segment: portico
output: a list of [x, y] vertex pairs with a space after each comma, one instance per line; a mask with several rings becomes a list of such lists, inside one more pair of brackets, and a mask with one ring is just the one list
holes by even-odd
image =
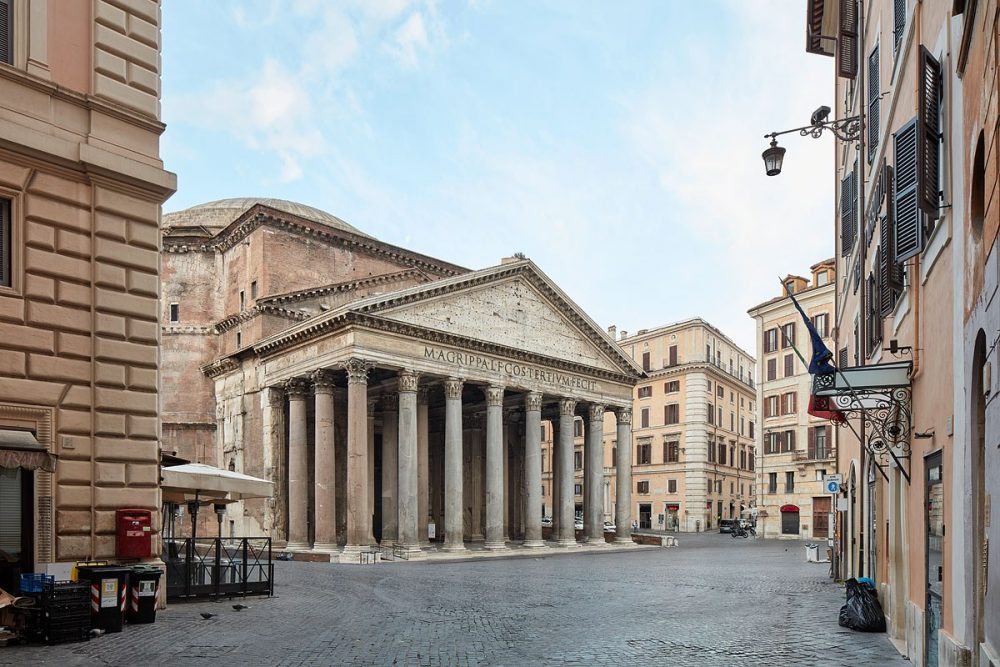
[[[631, 442], [631, 390], [642, 372], [611, 339], [530, 261], [522, 260], [359, 300], [305, 320], [252, 346], [255, 375], [232, 381], [245, 365], [222, 358], [205, 371], [216, 378], [216, 393], [255, 390], [261, 397], [260, 433], [263, 459], [272, 461], [278, 498], [273, 512], [272, 536], [290, 550], [338, 553], [344, 561], [380, 542], [419, 558], [423, 547], [462, 553], [473, 540], [492, 552], [518, 545], [527, 548], [577, 546], [573, 499], [573, 418], [581, 415], [588, 425], [583, 541], [604, 544], [602, 515], [603, 453], [602, 426], [606, 410], [617, 414], [617, 439]], [[541, 421], [559, 422], [561, 504], [554, 509], [558, 532], [548, 544], [542, 540]], [[630, 465], [618, 465], [618, 513], [628, 517], [631, 490]], [[618, 519], [617, 541], [631, 543], [628, 519]]]

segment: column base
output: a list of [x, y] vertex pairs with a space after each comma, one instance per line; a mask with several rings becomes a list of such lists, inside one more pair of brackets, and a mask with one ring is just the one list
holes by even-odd
[[484, 545], [485, 549], [492, 551], [504, 551], [508, 548], [505, 542], [501, 541], [493, 542], [487, 541]]
[[310, 545], [306, 542], [291, 542], [291, 541], [286, 544], [285, 550], [292, 551], [306, 551], [310, 550]]
[[329, 553], [339, 553], [341, 548], [335, 543], [315, 543], [312, 548], [312, 552]]
[[547, 545], [541, 540], [526, 540], [522, 542], [522, 548], [542, 548]]
[[343, 547], [342, 555], [349, 556], [356, 555], [361, 553], [370, 551], [370, 545], [365, 545], [348, 544]]
[[636, 544], [630, 537], [626, 538], [620, 537], [616, 537], [614, 543], [614, 544], [618, 545], [629, 544]]
[[578, 546], [578, 542], [574, 539], [563, 538], [558, 540], [555, 545], [560, 548], [574, 547]]
[[450, 553], [461, 552], [466, 551], [466, 548], [463, 543], [445, 543], [444, 548], [443, 546], [442, 551]]

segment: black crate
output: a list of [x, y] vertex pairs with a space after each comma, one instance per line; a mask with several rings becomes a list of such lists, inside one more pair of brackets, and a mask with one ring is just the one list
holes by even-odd
[[77, 629], [81, 629], [89, 632], [92, 626], [89, 618], [85, 619], [47, 619], [42, 626], [43, 632]]
[[53, 613], [46, 613], [43, 617], [43, 623], [56, 622], [68, 622], [72, 621], [81, 622], [85, 621], [90, 622], [92, 612], [88, 609], [80, 611]]
[[90, 585], [86, 583], [70, 582], [56, 582], [54, 585], [46, 589], [42, 594], [43, 599], [54, 601], [61, 601], [81, 599], [90, 599]]
[[90, 637], [90, 628], [76, 627], [66, 629], [50, 630], [42, 633], [41, 639], [47, 644], [51, 645], [64, 643], [88, 641]]

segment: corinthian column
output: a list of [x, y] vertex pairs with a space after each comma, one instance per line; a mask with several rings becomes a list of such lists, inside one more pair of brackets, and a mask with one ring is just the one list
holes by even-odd
[[286, 382], [286, 393], [289, 399], [289, 453], [288, 474], [289, 486], [288, 549], [308, 549], [308, 455], [306, 405], [306, 399], [309, 393], [309, 385], [304, 379], [294, 378]]
[[584, 511], [585, 523], [585, 534], [589, 541], [604, 545], [601, 494], [601, 484], [603, 476], [603, 424], [605, 405], [592, 404], [589, 409], [589, 424], [585, 446], [585, 469], [584, 473], [585, 495]]
[[418, 387], [417, 400], [417, 482], [418, 539], [421, 546], [429, 546], [428, 527], [430, 511], [429, 492], [430, 479], [429, 462], [429, 442], [428, 387]]
[[382, 445], [381, 488], [382, 507], [381, 514], [382, 525], [381, 542], [384, 546], [398, 542], [398, 527], [397, 504], [399, 496], [397, 492], [397, 479], [398, 469], [397, 465], [398, 443], [398, 397], [388, 393], [383, 399]]
[[575, 546], [574, 480], [573, 458], [574, 450], [574, 415], [577, 401], [570, 399], [562, 399], [559, 403], [560, 418], [559, 423], [559, 442], [558, 463], [560, 474], [559, 482], [560, 488], [560, 521], [558, 531], [558, 546]]
[[355, 357], [342, 364], [348, 375], [347, 495], [347, 535], [344, 553], [355, 553], [367, 549], [371, 532], [371, 514], [369, 509], [368, 470], [368, 450], [367, 379], [370, 366], [368, 362]]
[[398, 426], [399, 438], [398, 461], [398, 527], [401, 546], [411, 553], [420, 551], [418, 535], [418, 506], [417, 427], [417, 390], [418, 378], [415, 372], [404, 370], [399, 375], [399, 403]]
[[486, 391], [487, 401], [486, 426], [486, 524], [485, 547], [491, 550], [501, 550], [506, 548], [504, 537], [504, 472], [505, 468], [503, 440], [503, 425], [502, 421], [504, 388], [499, 386], [489, 386]]
[[616, 543], [632, 543], [631, 534], [631, 488], [632, 480], [631, 476], [632, 456], [632, 409], [628, 407], [620, 407], [617, 411], [617, 459], [616, 482]]
[[315, 389], [315, 435], [314, 468], [315, 485], [314, 492], [314, 550], [325, 551], [337, 551], [336, 518], [336, 492], [334, 416], [334, 379], [331, 371], [323, 369], [315, 371], [312, 376]]
[[376, 546], [377, 542], [374, 537], [375, 487], [374, 461], [375, 457], [375, 415], [378, 399], [370, 396], [367, 401], [367, 417], [366, 424], [367, 446], [367, 489], [368, 493], [367, 508], [369, 515], [367, 524], [369, 528], [368, 542], [369, 546]]
[[542, 394], [530, 392], [525, 397], [525, 447], [524, 464], [525, 532], [523, 546], [535, 548], [543, 546], [541, 524], [542, 500], [541, 488], [542, 484], [541, 455], [541, 408]]
[[462, 380], [450, 377], [445, 383], [445, 525], [445, 551], [464, 551], [463, 520], [463, 436], [462, 413]]

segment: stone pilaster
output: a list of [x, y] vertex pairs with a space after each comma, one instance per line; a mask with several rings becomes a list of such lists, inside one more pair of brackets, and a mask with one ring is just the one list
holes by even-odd
[[269, 533], [275, 542], [287, 542], [287, 488], [286, 473], [287, 469], [286, 450], [286, 431], [284, 404], [285, 400], [283, 387], [271, 386], [263, 389], [261, 426], [262, 432], [263, 453], [266, 475], [274, 484], [274, 497], [265, 501], [264, 530]]
[[334, 379], [332, 371], [324, 370], [315, 371], [312, 376], [315, 392], [314, 503], [314, 550], [325, 551], [333, 551], [337, 549], [336, 519], [336, 480], [334, 414]]
[[375, 415], [379, 400], [377, 396], [369, 396], [367, 400], [366, 426], [367, 444], [367, 479], [368, 503], [367, 507], [369, 514], [368, 522], [369, 530], [368, 542], [371, 547], [377, 545], [374, 535], [375, 489], [375, 469], [374, 465], [375, 453]]
[[368, 401], [367, 380], [370, 364], [362, 359], [352, 358], [343, 364], [348, 380], [347, 486], [347, 536], [344, 553], [355, 553], [368, 548], [371, 531], [371, 514], [369, 509], [368, 468], [368, 424], [367, 407]]
[[489, 386], [486, 391], [487, 404], [486, 423], [486, 526], [485, 545], [487, 549], [498, 550], [506, 548], [504, 537], [504, 476], [506, 465], [504, 458], [503, 433], [503, 406], [504, 388], [499, 386]]
[[398, 432], [399, 436], [398, 459], [398, 519], [399, 541], [402, 547], [412, 553], [420, 551], [418, 533], [418, 472], [417, 457], [418, 441], [417, 414], [417, 392], [418, 378], [416, 373], [405, 369], [399, 376], [399, 393]]
[[382, 500], [381, 517], [382, 522], [381, 545], [397, 544], [398, 538], [398, 517], [397, 513], [398, 485], [397, 477], [398, 473], [397, 458], [399, 449], [398, 420], [398, 399], [396, 395], [388, 394], [382, 398], [382, 435], [381, 496]]
[[632, 477], [631, 473], [632, 459], [632, 407], [618, 407], [617, 412], [617, 458], [616, 481], [616, 543], [632, 543], [631, 534], [631, 493]]
[[523, 546], [535, 548], [543, 546], [541, 526], [542, 498], [541, 488], [542, 484], [541, 457], [541, 393], [529, 392], [525, 399], [525, 453], [524, 458], [525, 534]]
[[592, 404], [589, 408], [584, 457], [584, 484], [585, 492], [584, 503], [585, 535], [589, 541], [604, 545], [603, 529], [602, 494], [603, 464], [603, 426], [605, 406], [600, 404]]
[[464, 551], [463, 510], [463, 437], [462, 412], [462, 381], [456, 378], [449, 378], [445, 384], [445, 551]]
[[559, 403], [559, 451], [558, 464], [560, 475], [559, 483], [560, 493], [560, 520], [557, 544], [561, 546], [576, 546], [575, 529], [573, 452], [574, 454], [574, 417], [576, 405], [576, 401], [571, 399], [561, 399]]
[[289, 454], [288, 477], [289, 498], [288, 533], [288, 549], [300, 550], [309, 548], [308, 523], [308, 446], [306, 401], [310, 390], [308, 382], [300, 378], [293, 378], [286, 383], [285, 390], [289, 400]]

